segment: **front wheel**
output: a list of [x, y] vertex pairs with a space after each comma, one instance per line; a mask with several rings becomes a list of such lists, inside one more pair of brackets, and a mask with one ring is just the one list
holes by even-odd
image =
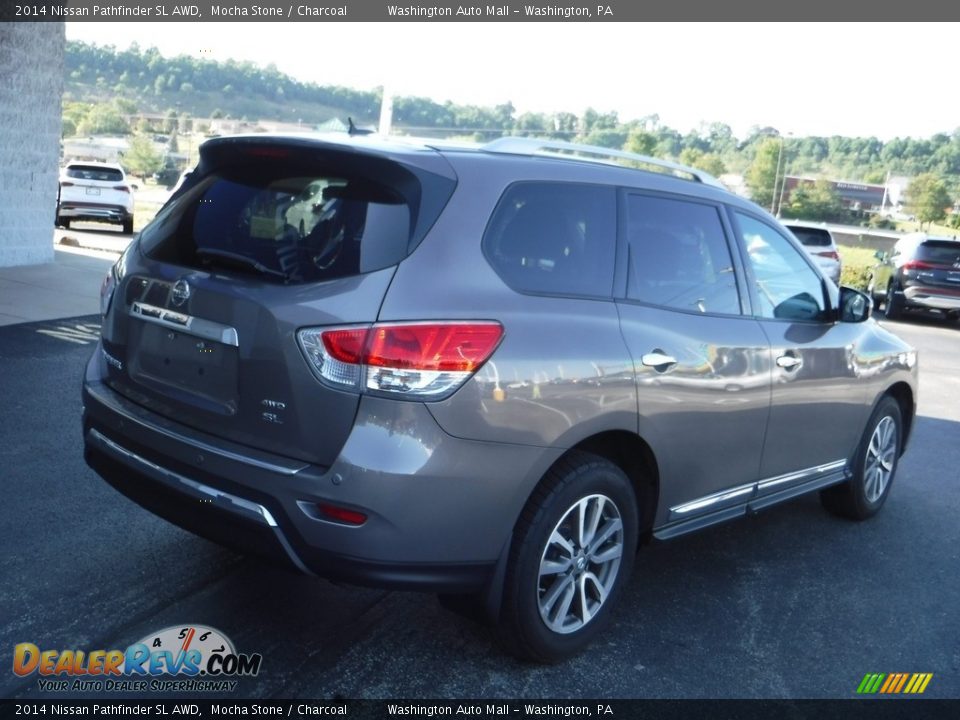
[[851, 479], [846, 482], [821, 491], [821, 501], [828, 510], [838, 515], [856, 520], [865, 520], [879, 512], [889, 493], [894, 477], [902, 444], [902, 414], [898, 403], [890, 396], [883, 398], [871, 416], [854, 460]]
[[630, 481], [620, 468], [599, 456], [577, 452], [553, 468], [532, 496], [518, 521], [506, 576], [498, 636], [505, 648], [522, 659], [544, 662], [557, 662], [578, 653], [609, 623], [613, 609], [631, 573], [638, 540], [638, 516], [636, 498]]

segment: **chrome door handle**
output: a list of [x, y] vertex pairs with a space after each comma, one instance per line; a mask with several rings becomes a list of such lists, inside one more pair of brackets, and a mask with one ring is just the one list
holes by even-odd
[[782, 355], [776, 359], [776, 365], [788, 371], [798, 369], [803, 363], [802, 359], [789, 355]]
[[677, 363], [677, 360], [673, 357], [665, 354], [658, 350], [645, 354], [641, 358], [642, 365], [653, 367], [659, 367], [667, 365], [673, 365]]

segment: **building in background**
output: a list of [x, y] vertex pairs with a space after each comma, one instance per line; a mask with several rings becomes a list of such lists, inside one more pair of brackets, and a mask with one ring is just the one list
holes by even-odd
[[64, 79], [65, 24], [61, 22], [15, 23], [0, 23], [0, 190], [0, 267], [51, 262], [54, 257], [52, 238], [57, 199], [61, 128], [61, 108]]

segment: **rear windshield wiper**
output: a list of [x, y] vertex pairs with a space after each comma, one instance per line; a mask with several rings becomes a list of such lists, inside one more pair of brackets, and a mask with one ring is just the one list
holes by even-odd
[[208, 260], [215, 260], [224, 261], [225, 264], [232, 264], [241, 268], [253, 270], [260, 274], [278, 278], [286, 282], [290, 279], [288, 274], [267, 267], [255, 259], [241, 254], [228, 251], [210, 248], [197, 248], [195, 252], [201, 258]]

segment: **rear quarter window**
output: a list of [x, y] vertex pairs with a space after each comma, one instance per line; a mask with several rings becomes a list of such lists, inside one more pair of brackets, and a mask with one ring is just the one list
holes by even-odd
[[566, 296], [611, 297], [612, 293], [616, 236], [616, 191], [610, 187], [572, 183], [520, 182], [509, 187], [496, 207], [483, 239], [484, 255], [505, 283], [518, 292]]

